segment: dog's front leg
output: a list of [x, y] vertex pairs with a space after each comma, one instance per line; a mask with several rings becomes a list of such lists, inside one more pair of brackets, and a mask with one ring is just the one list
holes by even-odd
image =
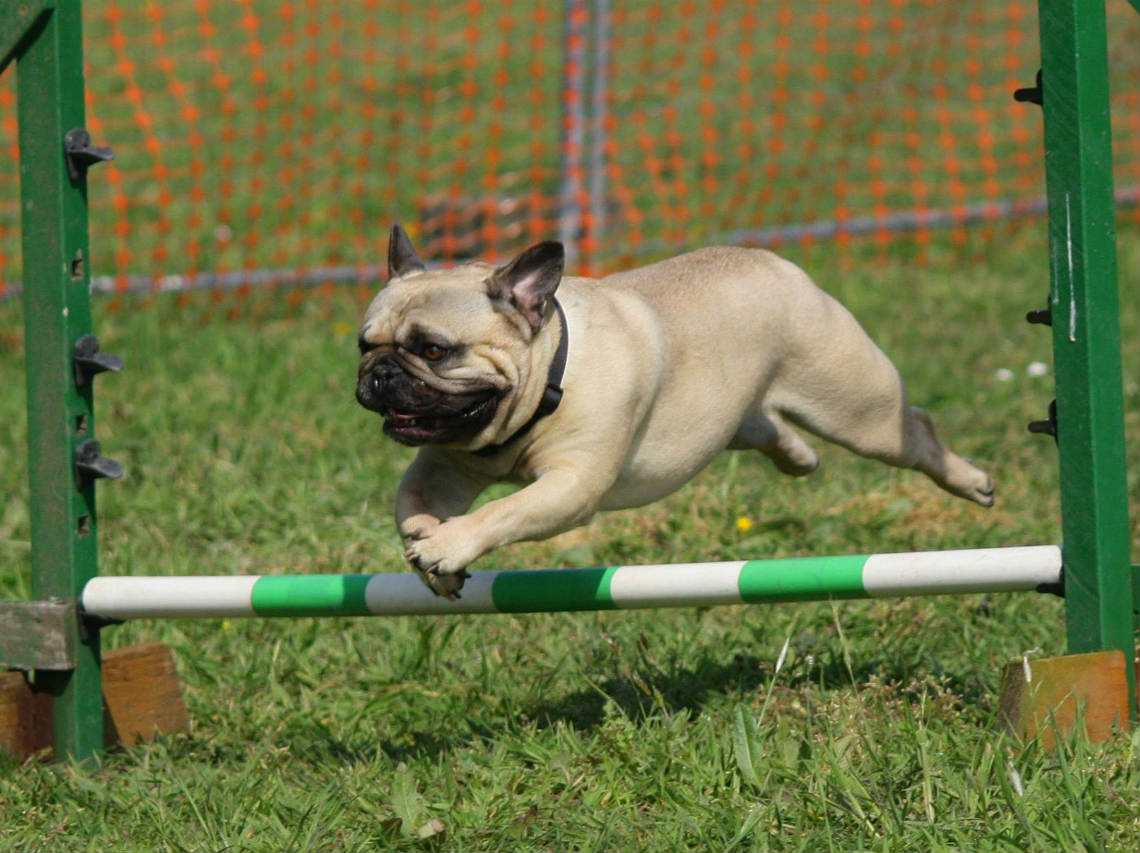
[[456, 516], [461, 516], [488, 484], [488, 480], [457, 471], [454, 467], [438, 459], [432, 451], [424, 450], [419, 453], [402, 478], [396, 497], [396, 522], [405, 547], [405, 554], [427, 586], [440, 595], [454, 599], [466, 576], [465, 572], [442, 574], [437, 570], [412, 558], [411, 549], [413, 544], [428, 537], [444, 523]]
[[546, 538], [586, 522], [598, 508], [605, 489], [598, 489], [599, 479], [577, 469], [566, 467], [548, 470], [533, 483], [509, 496], [490, 502], [469, 514], [451, 518], [429, 529], [419, 538], [408, 543], [406, 553], [408, 559], [426, 578], [465, 577], [465, 567], [490, 550], [518, 541]]

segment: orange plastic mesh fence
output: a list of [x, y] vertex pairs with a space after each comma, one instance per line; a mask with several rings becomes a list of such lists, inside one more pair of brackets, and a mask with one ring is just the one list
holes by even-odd
[[[732, 0], [629, 2], [570, 0], [565, 3], [396, 0], [237, 0], [99, 0], [84, 7], [89, 126], [96, 143], [111, 143], [117, 157], [90, 174], [92, 264], [96, 290], [169, 290], [201, 286], [238, 292], [267, 283], [354, 282], [366, 287], [382, 276], [389, 223], [405, 223], [424, 257], [444, 263], [470, 257], [503, 258], [529, 242], [561, 236], [577, 271], [597, 272], [711, 242], [775, 245], [827, 243], [842, 252], [858, 237], [891, 248], [906, 240], [919, 258], [936, 227], [962, 241], [967, 225], [1042, 212], [1044, 208], [1040, 109], [1010, 97], [1015, 88], [1031, 86], [1039, 63], [1036, 4], [1028, 0], [812, 0]], [[1108, 0], [1117, 196], [1131, 216], [1140, 196], [1140, 19], [1125, 0]], [[0, 170], [0, 296], [15, 292], [20, 272], [15, 75], [0, 81], [0, 146], [8, 166]]]

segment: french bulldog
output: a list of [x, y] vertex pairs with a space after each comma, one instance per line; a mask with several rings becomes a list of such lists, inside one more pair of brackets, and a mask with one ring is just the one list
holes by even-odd
[[[436, 594], [457, 598], [471, 563], [493, 549], [518, 541], [546, 538], [586, 522], [598, 511], [642, 506], [678, 490], [724, 449], [754, 449], [766, 455], [782, 473], [800, 477], [818, 468], [818, 456], [797, 428], [871, 458], [922, 472], [949, 493], [990, 507], [995, 489], [989, 476], [939, 443], [929, 413], [909, 404], [898, 371], [848, 311], [796, 266], [766, 250], [725, 247], [706, 248], [600, 279], [564, 276], [564, 248], [557, 242], [539, 242], [499, 268], [479, 262], [430, 271], [417, 255], [407, 234], [396, 224], [389, 241], [389, 280], [367, 307], [360, 330], [357, 400], [381, 416], [385, 435], [419, 450], [397, 489], [396, 520], [408, 561]], [[520, 484], [523, 488], [468, 512], [478, 495], [496, 481]]]

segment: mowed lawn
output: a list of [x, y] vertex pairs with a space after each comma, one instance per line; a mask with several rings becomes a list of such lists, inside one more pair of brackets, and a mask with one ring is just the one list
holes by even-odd
[[[1135, 793], [1140, 782], [1135, 733], [1095, 747], [1078, 740], [1048, 750], [1003, 735], [995, 715], [1000, 670], [1007, 660], [1064, 653], [1063, 603], [1053, 597], [1025, 594], [633, 612], [442, 618], [141, 622], [105, 630], [107, 648], [158, 639], [172, 646], [193, 724], [191, 733], [108, 754], [101, 765], [5, 764], [0, 775], [0, 848], [59, 850], [1136, 850], [1140, 843]], [[277, 290], [214, 304], [206, 297], [181, 306], [166, 297], [96, 304], [97, 329], [105, 349], [125, 357], [125, 371], [98, 379], [98, 438], [129, 471], [123, 482], [100, 486], [102, 572], [145, 575], [404, 571], [391, 517], [395, 486], [411, 452], [382, 439], [378, 420], [353, 401], [358, 297], [346, 291], [290, 295]], [[1051, 440], [1024, 431], [1053, 398], [1049, 332], [1022, 319], [1046, 297], [1047, 273], [1043, 222], [972, 233], [965, 247], [934, 236], [924, 268], [869, 252], [867, 264], [833, 262], [817, 247], [810, 272], [849, 306], [901, 368], [915, 402], [930, 409], [946, 442], [994, 474], [998, 505], [989, 511], [947, 496], [918, 474], [897, 471], [821, 444], [822, 468], [803, 480], [786, 479], [756, 453], [727, 454], [677, 495], [647, 508], [610, 515], [550, 542], [512, 546], [481, 560], [474, 568], [558, 567], [1051, 543], [1060, 537], [1055, 450]], [[3, 597], [28, 597], [22, 316], [17, 304], [0, 304], [0, 583]], [[1120, 241], [1131, 497], [1137, 496], [1140, 241], [1128, 223]]]

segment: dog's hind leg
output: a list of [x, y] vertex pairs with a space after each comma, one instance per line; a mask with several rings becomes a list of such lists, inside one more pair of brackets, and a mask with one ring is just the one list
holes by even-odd
[[942, 445], [937, 439], [932, 421], [927, 411], [908, 404], [902, 381], [892, 364], [878, 349], [861, 348], [852, 354], [846, 368], [861, 381], [847, 382], [842, 374], [813, 375], [814, 382], [805, 383], [813, 392], [810, 400], [802, 393], [788, 394], [777, 406], [792, 422], [824, 438], [847, 448], [860, 455], [924, 473], [948, 492], [986, 506], [994, 504], [994, 486], [988, 475]]
[[784, 415], [790, 422], [854, 452], [888, 464], [920, 471], [948, 492], [989, 507], [994, 503], [994, 485], [986, 473], [939, 444], [930, 415], [907, 402], [902, 378], [891, 362], [845, 311], [833, 317], [837, 321], [827, 347], [815, 348], [812, 358], [798, 359], [770, 390], [764, 405]]
[[993, 506], [995, 489], [992, 479], [984, 472], [943, 446], [937, 439], [932, 419], [924, 409], [914, 406], [906, 406], [906, 426], [909, 436], [907, 443], [915, 449], [915, 461], [911, 467], [924, 473], [949, 492], [987, 506]]
[[755, 449], [767, 455], [781, 472], [793, 476], [804, 476], [815, 470], [819, 464], [818, 456], [802, 437], [775, 412], [764, 414], [758, 412], [746, 417], [729, 445], [729, 449]]

